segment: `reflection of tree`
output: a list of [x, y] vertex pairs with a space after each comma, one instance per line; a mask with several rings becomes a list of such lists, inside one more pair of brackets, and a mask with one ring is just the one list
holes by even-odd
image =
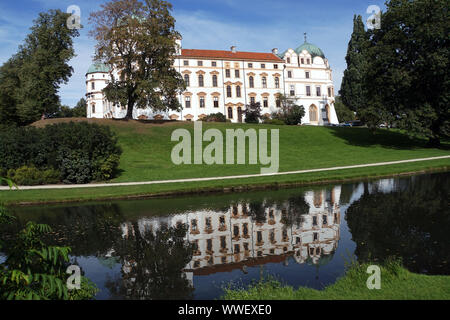
[[401, 257], [406, 267], [412, 271], [434, 274], [447, 274], [450, 257], [450, 248], [448, 244], [450, 225], [450, 219], [448, 197], [450, 190], [450, 184], [447, 175], [434, 175], [430, 176], [415, 177], [409, 187], [400, 192], [394, 192], [389, 194], [375, 193], [371, 194], [366, 193], [347, 210], [347, 221], [357, 247], [355, 253], [360, 260], [383, 260], [390, 256]]
[[[51, 208], [51, 214], [39, 216], [39, 222], [51, 226], [52, 231], [46, 240], [53, 245], [58, 245], [69, 246], [72, 248], [71, 255], [76, 256], [102, 256], [113, 247], [114, 242], [121, 237], [120, 223], [125, 219], [118, 206], [114, 204], [91, 205], [56, 208]], [[15, 220], [15, 224], [9, 226], [5, 233], [15, 234], [26, 225], [28, 220], [21, 217]]]
[[287, 201], [287, 208], [284, 210], [282, 210], [282, 214], [283, 214], [281, 222], [288, 226], [300, 226], [303, 221], [303, 216], [309, 214], [309, 206], [306, 202], [303, 195], [294, 196], [290, 197]]
[[163, 226], [157, 230], [141, 233], [137, 224], [133, 224], [128, 236], [117, 242], [114, 255], [119, 257], [123, 266], [122, 279], [111, 281], [106, 284], [113, 296], [134, 300], [147, 299], [190, 299], [194, 290], [182, 271], [192, 258], [192, 245], [187, 242], [185, 238], [188, 229], [186, 225], [180, 225], [174, 228]]
[[257, 223], [265, 223], [267, 218], [266, 215], [265, 206], [264, 206], [262, 201], [257, 201], [259, 202], [254, 201], [249, 204], [249, 212], [251, 216], [253, 221]]

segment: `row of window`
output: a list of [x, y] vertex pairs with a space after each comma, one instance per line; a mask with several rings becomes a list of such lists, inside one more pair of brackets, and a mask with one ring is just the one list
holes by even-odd
[[[305, 77], [306, 79], [310, 79], [311, 78], [311, 74], [310, 71], [305, 71]], [[287, 77], [289, 78], [293, 78], [293, 71], [288, 71], [287, 73]]]
[[[289, 95], [292, 96], [296, 96], [295, 85], [290, 85]], [[306, 95], [307, 97], [311, 97], [312, 95], [311, 88], [312, 87], [307, 85], [306, 88]], [[317, 97], [321, 97], [322, 95], [322, 91], [320, 86], [316, 86], [316, 95]], [[328, 87], [328, 97], [332, 97], [334, 94], [334, 88], [330, 87]]]
[[[204, 66], [204, 61], [200, 60], [197, 61], [197, 66], [201, 67]], [[190, 61], [188, 60], [184, 60], [183, 62], [183, 66], [188, 66], [190, 65]], [[248, 63], [247, 66], [250, 69], [254, 68], [255, 63]], [[211, 61], [211, 67], [217, 67], [217, 61]], [[262, 63], [259, 65], [261, 69], [266, 69], [266, 64], [264, 63]], [[273, 67], [274, 69], [278, 69], [279, 67], [279, 65], [278, 64], [274, 64]], [[228, 68], [227, 71], [230, 71]], [[236, 71], [239, 71], [237, 68]]]
[[[205, 86], [205, 82], [204, 77], [203, 75], [198, 75], [198, 87], [203, 87]], [[263, 76], [261, 79], [261, 84], [262, 88], [267, 88], [268, 86], [268, 82], [267, 77]], [[185, 74], [184, 76], [184, 80], [187, 87], [191, 86], [190, 74]], [[218, 76], [213, 74], [212, 79], [212, 87], [218, 87]], [[255, 87], [255, 80], [254, 76], [249, 76], [249, 85], [250, 89]], [[275, 88], [279, 89], [280, 87], [280, 81], [279, 77], [275, 77]]]
[[[200, 96], [199, 99], [199, 107], [201, 108], [205, 108], [206, 106], [206, 100], [205, 96]], [[190, 107], [191, 109], [191, 97], [186, 95], [185, 100], [185, 108], [189, 109]], [[213, 100], [213, 107], [215, 108], [219, 108], [219, 97], [214, 95]], [[263, 100], [262, 105], [264, 108], [268, 108], [269, 104], [268, 97], [263, 97]], [[254, 97], [250, 97], [250, 103], [254, 104], [255, 102], [256, 104], [256, 98]], [[276, 104], [279, 109], [280, 106], [280, 100], [276, 98]], [[241, 92], [237, 93], [240, 94], [240, 93]], [[230, 94], [231, 96], [231, 91]]]
[[[311, 59], [307, 58], [306, 59], [304, 58], [298, 58], [298, 64], [301, 65], [305, 65], [303, 64], [310, 65], [311, 63]], [[291, 64], [291, 58], [289, 57], [287, 57], [286, 60], [287, 63], [290, 64]]]

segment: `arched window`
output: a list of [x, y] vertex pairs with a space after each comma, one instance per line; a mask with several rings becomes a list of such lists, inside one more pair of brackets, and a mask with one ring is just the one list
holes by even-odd
[[236, 88], [236, 95], [237, 97], [241, 97], [241, 88], [242, 87], [238, 86]]
[[198, 77], [199, 87], [204, 87], [204, 79], [203, 75], [199, 75]]
[[212, 79], [213, 85], [213, 87], [218, 87], [218, 80], [217, 75], [213, 75]]
[[91, 89], [94, 90], [95, 90], [95, 82], [91, 82]]
[[266, 77], [262, 77], [262, 86], [263, 88], [267, 88], [267, 78]]
[[251, 76], [249, 78], [249, 86], [250, 88], [254, 88], [254, 78], [255, 77]]
[[280, 81], [279, 77], [276, 77], [275, 80], [275, 86], [276, 88], [280, 88]]
[[92, 105], [92, 113], [93, 113], [97, 112], [95, 110], [95, 103], [92, 103], [91, 107]]
[[309, 109], [309, 112], [310, 122], [316, 122], [318, 121], [317, 108], [315, 105], [311, 105]]
[[227, 86], [226, 88], [227, 92], [227, 97], [231, 98], [232, 96], [232, 90], [231, 86]]
[[184, 80], [187, 87], [191, 86], [190, 85], [190, 78], [188, 74], [185, 74], [184, 76]]
[[229, 107], [228, 110], [228, 117], [229, 119], [233, 119], [233, 111], [232, 107]]

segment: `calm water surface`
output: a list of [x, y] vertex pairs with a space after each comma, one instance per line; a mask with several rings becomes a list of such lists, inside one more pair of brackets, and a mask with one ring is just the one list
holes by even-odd
[[13, 213], [18, 217], [17, 224], [6, 231], [13, 233], [30, 220], [51, 225], [54, 231], [51, 241], [58, 244], [71, 246], [74, 261], [79, 264], [84, 272], [100, 289], [96, 299], [218, 299], [223, 293], [223, 287], [231, 283], [242, 287], [269, 275], [292, 287], [305, 286], [318, 289], [333, 283], [344, 274], [346, 264], [353, 260], [382, 261], [391, 255], [402, 258], [404, 265], [411, 271], [429, 274], [449, 274], [450, 244], [450, 173], [441, 173], [322, 187], [178, 198], [57, 206], [15, 208]]

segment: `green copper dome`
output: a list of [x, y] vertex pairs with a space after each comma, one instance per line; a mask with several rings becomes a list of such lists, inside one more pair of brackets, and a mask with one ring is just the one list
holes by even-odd
[[97, 73], [109, 73], [110, 69], [108, 66], [102, 63], [93, 63], [89, 68], [86, 74]]
[[325, 56], [321, 49], [315, 45], [307, 42], [305, 42], [305, 43], [298, 47], [295, 51], [298, 55], [299, 54], [304, 50], [306, 50], [310, 53], [313, 58], [317, 56], [324, 58], [325, 58]]

